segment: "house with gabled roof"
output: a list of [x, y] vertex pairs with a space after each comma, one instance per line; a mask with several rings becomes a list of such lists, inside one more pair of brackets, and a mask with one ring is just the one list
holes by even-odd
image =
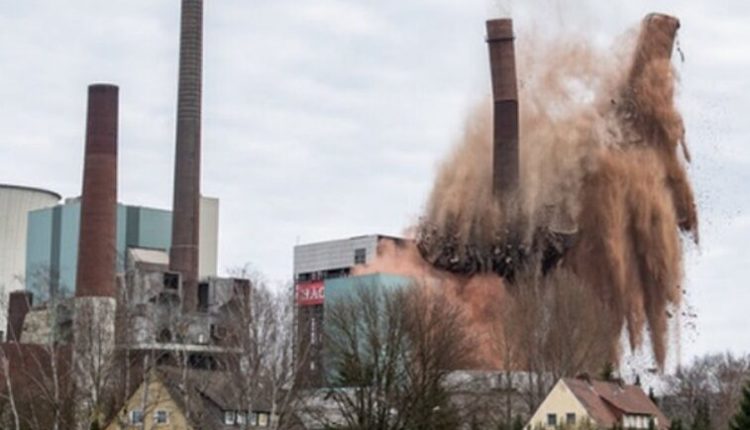
[[593, 428], [600, 429], [620, 428], [625, 429], [647, 429], [652, 428], [664, 430], [668, 429], [670, 422], [639, 385], [628, 385], [620, 380], [612, 381], [597, 380], [584, 375], [577, 378], [564, 378], [559, 380], [532, 416], [526, 426], [527, 430], [578, 426], [587, 423]]
[[135, 429], [174, 429], [185, 430], [214, 429], [267, 428], [273, 425], [278, 417], [272, 416], [270, 402], [267, 397], [260, 396], [254, 401], [252, 411], [238, 401], [235, 378], [230, 372], [161, 366], [152, 370], [146, 379], [128, 400], [106, 428], [108, 430]]

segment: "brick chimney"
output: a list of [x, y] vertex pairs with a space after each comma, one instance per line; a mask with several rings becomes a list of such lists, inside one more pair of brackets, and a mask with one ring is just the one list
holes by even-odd
[[519, 115], [514, 44], [513, 24], [511, 19], [496, 19], [487, 21], [487, 41], [489, 49], [491, 72], [494, 114], [493, 139], [493, 192], [496, 197], [502, 199], [515, 197], [519, 186]]
[[81, 201], [80, 229], [76, 288], [75, 293], [76, 297], [115, 297], [117, 197], [117, 149], [118, 127], [118, 86], [106, 84], [93, 84], [88, 89], [88, 103], [82, 195]]
[[189, 312], [196, 310], [198, 298], [199, 233], [200, 195], [202, 66], [203, 0], [182, 0], [177, 120], [176, 137], [176, 150], [173, 204], [172, 243], [170, 251], [170, 269], [181, 274], [183, 310]]

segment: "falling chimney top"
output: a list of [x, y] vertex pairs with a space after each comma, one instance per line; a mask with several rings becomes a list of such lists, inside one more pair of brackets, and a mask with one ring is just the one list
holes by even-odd
[[182, 275], [182, 290], [183, 310], [188, 312], [196, 310], [198, 297], [199, 233], [200, 200], [201, 126], [203, 0], [182, 0], [180, 46], [175, 168], [173, 206], [172, 241], [170, 252], [170, 269]]
[[119, 90], [117, 86], [106, 84], [95, 84], [88, 87], [88, 100], [81, 210], [76, 290], [76, 297], [115, 297], [116, 242], [117, 168], [118, 115], [118, 104]]

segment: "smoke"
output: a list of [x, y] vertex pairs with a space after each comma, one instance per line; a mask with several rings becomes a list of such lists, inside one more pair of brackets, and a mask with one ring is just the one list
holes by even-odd
[[[487, 271], [487, 265], [458, 263], [488, 260], [507, 247], [518, 247], [531, 260], [543, 258], [551, 244], [537, 239], [542, 231], [574, 238], [553, 270], [570, 270], [602, 301], [601, 317], [619, 328], [609, 335], [613, 352], [618, 350], [620, 329], [626, 328], [632, 349], [641, 345], [644, 331], [648, 328], [655, 360], [663, 366], [667, 351], [668, 308], [680, 305], [682, 277], [682, 230], [698, 240], [696, 208], [684, 164], [689, 161], [682, 118], [674, 103], [676, 75], [669, 59], [678, 21], [657, 14], [644, 19], [640, 31], [623, 36], [611, 50], [602, 52], [583, 40], [561, 38], [541, 42], [520, 37], [519, 51], [521, 152], [521, 187], [516, 201], [500, 201], [492, 196], [492, 125], [490, 103], [483, 103], [468, 119], [462, 138], [440, 167], [416, 236], [421, 253], [433, 264], [443, 268], [462, 267], [461, 274], [448, 275], [422, 262], [413, 266], [460, 287], [446, 290], [467, 304], [476, 325], [492, 319], [480, 303], [505, 297], [505, 282]], [[473, 282], [492, 286], [498, 293], [463, 288]]]

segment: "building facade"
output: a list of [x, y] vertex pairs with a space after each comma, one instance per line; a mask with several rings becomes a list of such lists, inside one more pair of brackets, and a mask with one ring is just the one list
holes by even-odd
[[[32, 292], [36, 303], [41, 303], [49, 299], [52, 293], [58, 294], [62, 297], [71, 297], [75, 291], [78, 251], [80, 213], [80, 199], [68, 199], [62, 204], [28, 212], [28, 226], [26, 235], [25, 284], [26, 290]], [[117, 211], [116, 241], [117, 253], [117, 273], [124, 272], [127, 265], [127, 249], [132, 248], [141, 248], [158, 250], [168, 252], [171, 242], [171, 231], [172, 213], [167, 210], [128, 205], [118, 204]], [[203, 197], [202, 201], [200, 265], [202, 279], [217, 275], [218, 225], [218, 199]]]
[[0, 341], [5, 338], [4, 333], [6, 325], [6, 307], [10, 292], [24, 290], [23, 278], [25, 273], [27, 240], [26, 232], [29, 212], [37, 209], [54, 206], [60, 201], [61, 196], [54, 192], [36, 188], [12, 185], [0, 184], [0, 301]]

